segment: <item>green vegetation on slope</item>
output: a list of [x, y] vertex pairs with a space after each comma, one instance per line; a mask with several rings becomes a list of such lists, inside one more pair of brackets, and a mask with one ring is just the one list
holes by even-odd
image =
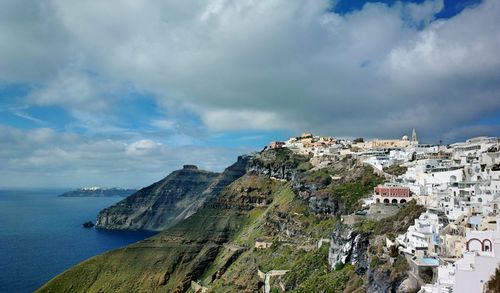
[[[235, 238], [233, 243], [249, 248], [236, 259], [221, 278], [210, 284], [210, 278], [205, 277], [201, 282], [209, 287], [211, 292], [226, 292], [245, 291], [251, 292], [250, 288], [259, 288], [263, 281], [257, 275], [257, 269], [266, 272], [272, 270], [292, 270], [282, 279], [289, 290], [298, 290], [295, 292], [307, 292], [321, 282], [326, 290], [337, 288], [335, 292], [342, 292], [343, 288], [350, 284], [344, 281], [348, 275], [351, 280], [355, 275], [352, 268], [347, 266], [345, 270], [331, 272], [328, 267], [328, 244], [324, 244], [320, 250], [316, 250], [316, 242], [322, 238], [328, 238], [336, 218], [322, 220], [307, 212], [307, 204], [295, 196], [288, 183], [275, 193], [272, 204], [255, 215], [253, 223], [244, 227]], [[253, 247], [257, 238], [273, 242], [271, 247], [267, 249], [258, 249]], [[213, 265], [217, 266], [225, 256], [221, 253]], [[280, 227], [271, 224], [278, 220], [284, 225]], [[278, 285], [272, 282], [272, 287], [277, 291]], [[290, 272], [294, 272], [293, 278], [287, 279]], [[291, 236], [287, 236], [287, 232], [298, 233]], [[355, 281], [362, 282], [360, 278], [356, 276]], [[211, 267], [210, 271], [217, 271], [217, 268]], [[297, 284], [304, 284], [300, 289]]]
[[[40, 292], [180, 292], [189, 291], [191, 281], [195, 281], [208, 288], [212, 292], [254, 292], [262, 289], [263, 281], [257, 274], [258, 270], [265, 272], [272, 270], [291, 270], [285, 276], [273, 278], [271, 284], [274, 291], [280, 283], [293, 292], [321, 291], [326, 292], [360, 292], [363, 282], [350, 265], [334, 270], [330, 269], [328, 263], [328, 244], [323, 244], [320, 250], [316, 248], [319, 240], [330, 236], [339, 214], [355, 210], [359, 199], [370, 194], [373, 187], [383, 181], [369, 167], [361, 165], [350, 159], [334, 163], [323, 169], [313, 170], [305, 157], [294, 155], [288, 149], [262, 152], [258, 159], [263, 164], [275, 167], [287, 165], [297, 177], [297, 181], [283, 182], [251, 173], [240, 178], [220, 192], [217, 198], [210, 202], [196, 214], [163, 232], [151, 238], [125, 248], [112, 251], [84, 262], [65, 272], [41, 288]], [[386, 233], [385, 229], [399, 230], [404, 227], [392, 222], [389, 229], [378, 222], [364, 222], [357, 228], [361, 231], [375, 235]], [[296, 183], [314, 187], [306, 192], [313, 192], [304, 197], [295, 195]], [[329, 213], [323, 213], [317, 205], [338, 204], [342, 209]], [[266, 249], [254, 248], [256, 241], [272, 243], [271, 247]], [[311, 207], [308, 195], [317, 197], [316, 205]], [[372, 258], [373, 263], [379, 265], [387, 264], [385, 260]], [[405, 220], [396, 216], [393, 220]]]
[[389, 234], [387, 233], [400, 234], [406, 232], [410, 225], [414, 224], [414, 220], [420, 216], [426, 209], [422, 206], [417, 204], [415, 200], [412, 200], [405, 205], [400, 209], [396, 215], [383, 219], [377, 223], [376, 228], [374, 231], [375, 234]]
[[382, 178], [373, 173], [373, 169], [369, 167], [364, 167], [361, 175], [359, 179], [354, 181], [347, 182], [332, 186], [330, 190], [334, 197], [338, 198], [342, 201], [347, 212], [352, 212], [357, 206], [358, 201], [362, 198], [367, 196], [372, 192], [374, 187], [383, 182]]
[[191, 276], [201, 275], [205, 268], [217, 255], [222, 245], [241, 225], [244, 221], [245, 214], [235, 210], [218, 210], [211, 208], [204, 208], [196, 214], [168, 230], [150, 238], [133, 245], [97, 256], [76, 266], [56, 277], [39, 290], [39, 292], [164, 292], [168, 289], [182, 291], [189, 287]]
[[384, 167], [383, 170], [385, 172], [392, 175], [399, 176], [405, 174], [407, 170], [407, 167], [395, 164], [388, 167]]
[[369, 261], [370, 266], [373, 270], [373, 274], [380, 276], [388, 283], [392, 284], [396, 284], [405, 278], [409, 269], [409, 265], [404, 255], [400, 255], [397, 247], [393, 246], [386, 249], [386, 238], [394, 240], [396, 235], [406, 232], [408, 228], [421, 213], [425, 211], [424, 207], [416, 204], [414, 199], [402, 207], [396, 215], [377, 221], [366, 219], [354, 226], [358, 233], [365, 233], [369, 235], [371, 239], [367, 257]]
[[360, 292], [364, 281], [355, 273], [353, 265], [345, 265], [342, 269], [333, 271], [330, 269], [327, 261], [328, 257], [328, 246], [324, 245], [321, 249], [302, 254], [294, 263], [289, 273], [284, 276], [284, 283], [286, 287], [291, 289], [290, 292], [304, 293], [309, 292]]

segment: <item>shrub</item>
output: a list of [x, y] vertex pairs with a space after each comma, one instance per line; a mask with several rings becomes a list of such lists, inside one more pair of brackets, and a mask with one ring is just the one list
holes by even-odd
[[375, 268], [380, 262], [380, 258], [379, 257], [375, 255], [375, 256], [372, 257], [370, 261], [370, 266], [371, 268]]
[[497, 267], [495, 271], [495, 274], [491, 276], [490, 280], [488, 281], [486, 285], [487, 291], [489, 293], [500, 293], [500, 267]]

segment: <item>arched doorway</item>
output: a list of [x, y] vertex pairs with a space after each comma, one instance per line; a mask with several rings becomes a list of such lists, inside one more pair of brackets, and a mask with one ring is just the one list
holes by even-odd
[[[473, 238], [466, 242], [466, 250], [469, 251], [484, 251], [484, 245], [482, 241], [476, 238]], [[475, 243], [477, 244], [474, 244]]]
[[390, 202], [389, 199], [384, 199], [384, 203], [388, 204]]
[[398, 203], [397, 199], [394, 199], [390, 202], [393, 204], [397, 204]]
[[401, 203], [403, 204], [407, 202], [406, 201], [405, 199], [401, 199], [400, 202]]

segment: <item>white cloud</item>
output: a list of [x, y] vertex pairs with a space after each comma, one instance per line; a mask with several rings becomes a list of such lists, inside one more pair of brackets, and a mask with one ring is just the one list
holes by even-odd
[[154, 142], [154, 141], [146, 139], [144, 139], [131, 143], [127, 148], [127, 154], [135, 156], [151, 155], [158, 154], [161, 152], [162, 148], [162, 144]]
[[[480, 117], [500, 110], [500, 59], [496, 57], [500, 49], [499, 26], [500, 1], [488, 0], [447, 20], [435, 20], [435, 14], [443, 8], [443, 0], [430, 0], [417, 4], [398, 3], [392, 6], [379, 3], [368, 3], [361, 10], [342, 15], [331, 12], [331, 1], [323, 0], [301, 1], [271, 0], [206, 1], [196, 0], [160, 3], [156, 1], [81, 1], [77, 3], [59, 0], [48, 0], [26, 12], [8, 7], [4, 8], [20, 15], [24, 22], [17, 21], [12, 17], [2, 20], [0, 35], [9, 43], [0, 42], [0, 60], [25, 60], [24, 64], [33, 64], [16, 70], [14, 62], [0, 67], [0, 76], [7, 80], [22, 80], [20, 72], [38, 80], [42, 89], [34, 95], [36, 102], [44, 104], [61, 104], [68, 108], [94, 107], [98, 109], [121, 101], [105, 99], [108, 83], [116, 85], [130, 83], [136, 88], [153, 93], [161, 103], [194, 111], [211, 130], [241, 129], [306, 129], [339, 135], [398, 136], [403, 129], [415, 127], [428, 136], [439, 136], [454, 128], [476, 123]], [[24, 24], [37, 24], [41, 34], [24, 34]], [[96, 82], [87, 72], [96, 72], [105, 82]], [[8, 32], [13, 29], [19, 32], [14, 39]], [[34, 52], [26, 52], [16, 47], [33, 48]], [[73, 72], [65, 75], [68, 65]]]
[[33, 103], [40, 105], [60, 105], [64, 106], [72, 111], [90, 110], [89, 111], [103, 110], [107, 108], [110, 97], [106, 95], [106, 91], [110, 92], [112, 87], [108, 85], [106, 89], [93, 78], [83, 72], [73, 69], [66, 68], [58, 72], [54, 78], [46, 81], [43, 85], [32, 92], [29, 98]]
[[36, 123], [39, 124], [47, 124], [47, 122], [45, 121], [32, 116], [22, 111], [18, 110], [14, 110], [12, 113], [17, 116], [25, 119]]
[[153, 126], [164, 130], [173, 130], [176, 126], [176, 122], [172, 120], [168, 120], [165, 119], [161, 120], [153, 120], [149, 123]]
[[444, 7], [444, 0], [431, 0], [425, 2], [421, 4], [410, 3], [405, 6], [408, 12], [410, 19], [418, 25], [423, 25], [427, 24], [434, 19], [434, 15], [440, 12]]
[[[477, 123], [484, 117], [498, 116], [500, 109], [500, 1], [487, 0], [449, 19], [435, 20], [435, 14], [442, 9], [443, 0], [429, 0], [419, 4], [394, 4], [368, 3], [360, 10], [341, 15], [331, 12], [331, 1], [244, 0], [126, 1], [82, 1], [46, 0], [36, 1], [11, 0], [0, 2], [0, 85], [25, 84], [34, 89], [28, 95], [27, 105], [63, 106], [77, 121], [61, 127], [65, 132], [44, 128], [29, 130], [0, 126], [0, 186], [52, 186], [67, 182], [72, 185], [146, 185], [186, 163], [194, 163], [206, 168], [220, 170], [234, 160], [236, 155], [249, 151], [240, 149], [195, 147], [198, 134], [208, 130], [273, 129], [307, 130], [338, 136], [398, 137], [416, 126], [420, 135], [432, 139], [458, 139], [475, 134], [498, 134], [498, 125], [482, 126]], [[129, 91], [145, 92], [155, 97], [169, 119], [143, 118], [145, 124], [156, 128], [146, 135], [139, 129], [127, 128], [126, 117], [116, 117], [113, 111], [118, 104], [126, 102]]]
[[54, 17], [53, 7], [49, 1], [42, 0], [34, 2], [24, 0], [0, 1], [0, 79], [10, 82], [36, 82], [52, 75], [73, 58], [73, 44], [59, 20]]
[[181, 168], [183, 164], [196, 164], [201, 168], [219, 172], [236, 160], [237, 155], [246, 153], [249, 149], [193, 147], [195, 146], [168, 147], [152, 139], [143, 139], [135, 141], [116, 139], [90, 139], [74, 133], [59, 133], [47, 128], [34, 129], [29, 131], [0, 125], [0, 188], [11, 187], [73, 187], [94, 185], [109, 186], [139, 187], [148, 185], [157, 180], [161, 179], [172, 171]]
[[291, 125], [286, 125], [286, 121], [280, 121], [279, 117], [276, 113], [267, 111], [244, 110], [222, 109], [220, 110], [210, 110], [201, 114], [202, 119], [209, 128], [220, 131], [227, 130], [235, 130], [244, 128], [247, 129], [282, 129], [287, 128]]

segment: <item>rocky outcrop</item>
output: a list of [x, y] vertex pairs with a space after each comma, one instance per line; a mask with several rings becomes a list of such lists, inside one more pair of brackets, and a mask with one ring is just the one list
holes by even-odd
[[258, 175], [282, 180], [291, 181], [296, 178], [298, 173], [297, 166], [301, 163], [307, 162], [310, 158], [295, 154], [287, 148], [283, 148], [281, 149], [276, 149], [264, 151], [251, 157], [248, 162], [247, 172], [258, 174]]
[[195, 165], [186, 165], [180, 170], [175, 171], [162, 180], [142, 189], [114, 205], [101, 211], [97, 217], [96, 227], [103, 229], [130, 230], [149, 230], [158, 231], [163, 230], [190, 216], [202, 207], [208, 199], [212, 198], [226, 186], [245, 174], [248, 158], [243, 156], [238, 158], [237, 162], [229, 167], [222, 173], [211, 172], [200, 170]]
[[364, 275], [368, 268], [367, 257], [367, 252], [369, 245], [369, 235], [363, 233], [359, 233], [353, 230], [350, 226], [342, 224], [341, 222], [337, 222], [334, 226], [333, 233], [331, 234], [328, 261], [332, 268], [336, 268], [341, 267], [346, 264], [350, 263], [356, 266], [356, 273], [359, 275]]
[[[395, 279], [391, 278], [390, 272], [386, 271], [375, 270], [370, 268], [367, 273], [367, 281], [368, 279], [366, 291], [368, 293], [391, 292], [412, 292], [405, 288], [401, 288], [401, 285], [407, 278], [406, 274], [404, 274], [399, 277]], [[414, 287], [413, 285], [408, 287]]]
[[91, 228], [95, 226], [95, 225], [92, 221], [88, 221], [84, 223], [83, 222], [82, 227], [87, 228]]

